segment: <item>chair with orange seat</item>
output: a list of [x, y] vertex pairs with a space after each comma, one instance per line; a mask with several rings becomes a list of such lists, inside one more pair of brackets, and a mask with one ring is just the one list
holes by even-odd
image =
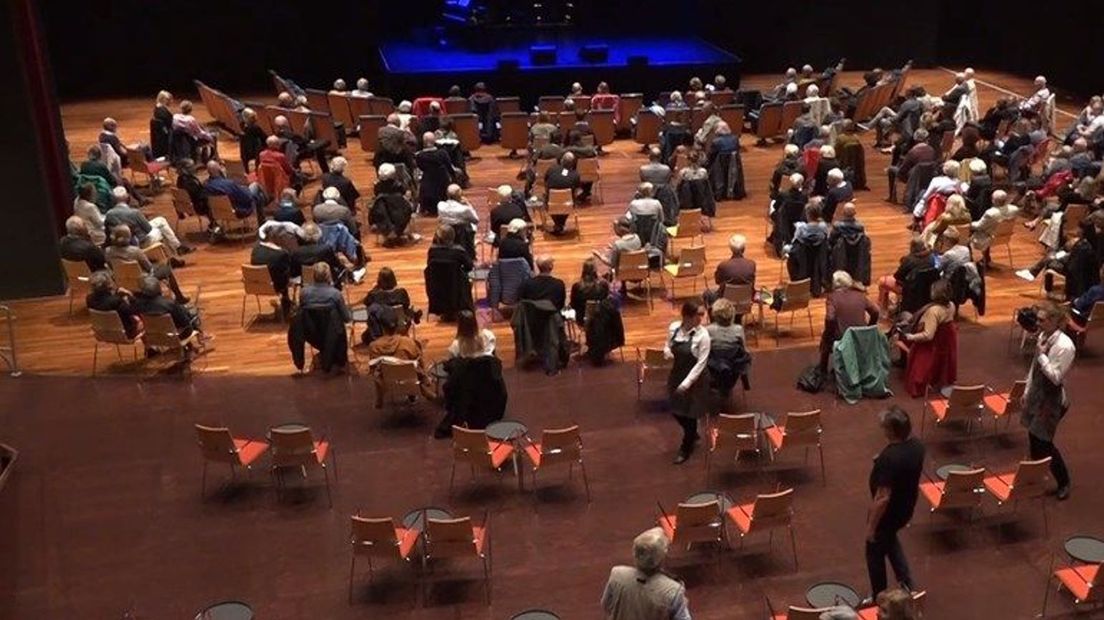
[[986, 386], [980, 384], [971, 386], [957, 385], [952, 386], [949, 397], [943, 399], [941, 395], [932, 399], [932, 388], [928, 386], [921, 419], [921, 437], [924, 433], [925, 423], [929, 411], [937, 426], [953, 421], [966, 421], [968, 433], [976, 421], [979, 425], [985, 413], [984, 397]]
[[276, 490], [278, 498], [284, 484], [279, 470], [289, 468], [300, 469], [305, 478], [307, 467], [320, 467], [324, 473], [329, 504], [332, 509], [332, 497], [329, 478], [329, 469], [325, 463], [328, 456], [334, 472], [334, 479], [337, 480], [336, 455], [329, 441], [324, 439], [315, 442], [311, 429], [305, 426], [297, 426], [293, 428], [275, 427], [269, 430], [272, 449], [272, 461], [271, 470], [276, 482]]
[[491, 603], [491, 592], [490, 577], [492, 569], [492, 553], [489, 532], [489, 513], [485, 511], [482, 524], [476, 527], [470, 517], [451, 519], [428, 519], [424, 530], [425, 553], [423, 557], [423, 566], [427, 566], [431, 560], [453, 558], [474, 557], [482, 560], [487, 604]]
[[1050, 591], [1049, 582], [1051, 578], [1057, 581], [1057, 590], [1067, 589], [1073, 597], [1075, 605], [1089, 604], [1095, 607], [1104, 604], [1104, 571], [1101, 564], [1070, 564], [1054, 571], [1053, 560], [1045, 592], [1042, 610], [1038, 617], [1046, 618], [1046, 612]]
[[1051, 457], [1038, 460], [1021, 461], [1014, 472], [1003, 474], [992, 474], [983, 478], [983, 485], [987, 492], [997, 500], [998, 505], [1012, 503], [1015, 510], [1021, 500], [1039, 499], [1043, 515], [1044, 531], [1048, 533], [1048, 527], [1045, 498], [1048, 491], [1047, 486]]
[[579, 464], [588, 502], [591, 500], [589, 485], [582, 454], [582, 442], [578, 424], [562, 429], [546, 429], [542, 431], [540, 442], [534, 442], [525, 437], [528, 443], [524, 448], [524, 452], [532, 466], [533, 487], [536, 488], [536, 477], [538, 472], [548, 467], [567, 463], [569, 471], [569, 480], [572, 476], [574, 464]]
[[768, 620], [819, 620], [822, 614], [832, 609], [830, 608], [811, 608], [791, 605], [784, 611], [776, 611], [769, 598], [765, 598], [766, 602], [768, 616]]
[[725, 529], [719, 499], [701, 503], [679, 503], [675, 513], [668, 513], [660, 503], [658, 523], [673, 546], [685, 544], [688, 550], [692, 543], [708, 542], [717, 543], [718, 560], [725, 538]]
[[805, 448], [805, 461], [807, 465], [809, 448], [816, 447], [819, 453], [822, 476], [822, 484], [826, 484], [826, 471], [821, 437], [823, 430], [821, 423], [821, 409], [804, 412], [788, 412], [782, 423], [771, 426], [765, 429], [765, 434], [768, 440], [772, 462], [778, 452], [787, 447]]
[[643, 384], [651, 378], [657, 376], [661, 377], [665, 381], [672, 367], [672, 361], [666, 358], [663, 349], [649, 348], [645, 349], [642, 354], [641, 350], [637, 347], [637, 400], [639, 401], [641, 397], [641, 391]]
[[145, 175], [149, 184], [153, 185], [163, 171], [174, 172], [170, 162], [166, 161], [151, 161], [146, 159], [145, 152], [141, 149], [128, 149], [128, 164], [131, 171], [131, 177], [137, 187], [137, 180], [134, 175], [141, 173]]
[[349, 602], [352, 603], [353, 597], [352, 592], [357, 556], [366, 556], [368, 560], [370, 584], [374, 576], [373, 557], [398, 560], [410, 563], [414, 554], [415, 546], [421, 533], [420, 530], [397, 526], [391, 517], [371, 518], [354, 515], [351, 518], [351, 545], [352, 549], [349, 579]]
[[204, 460], [201, 484], [201, 497], [205, 495], [205, 487], [208, 463], [212, 462], [228, 464], [230, 468], [232, 480], [236, 479], [236, 467], [243, 467], [251, 474], [253, 464], [269, 449], [269, 445], [265, 441], [234, 437], [228, 428], [207, 426], [195, 423], [198, 444]]
[[980, 508], [985, 489], [983, 483], [985, 471], [983, 467], [958, 471], [951, 471], [945, 481], [935, 480], [926, 475], [919, 485], [920, 494], [926, 499], [930, 506], [930, 514], [933, 515], [937, 512], [942, 512], [965, 509], [971, 511], [971, 518], [974, 511]]
[[765, 530], [769, 532], [770, 545], [773, 546], [773, 529], [786, 527], [789, 531], [795, 570], [799, 567], [796, 549], [796, 540], [792, 524], [793, 512], [792, 503], [794, 490], [791, 488], [768, 494], [759, 494], [752, 503], [734, 505], [725, 512], [726, 521], [737, 528], [742, 546], [744, 536]]
[[754, 413], [740, 414], [726, 414], [722, 413], [717, 416], [716, 424], [709, 430], [709, 448], [705, 456], [706, 470], [706, 478], [708, 481], [713, 453], [723, 450], [732, 450], [734, 459], [738, 459], [740, 452], [749, 451], [760, 455], [760, 448], [758, 424], [758, 414]]
[[470, 466], [473, 478], [477, 469], [499, 472], [507, 462], [511, 462], [514, 456], [514, 446], [508, 442], [494, 440], [488, 437], [485, 430], [476, 430], [453, 425], [453, 453], [454, 457], [450, 477], [449, 494], [451, 498], [454, 485], [456, 467], [457, 463], [464, 462]]
[[994, 419], [994, 426], [1003, 417], [1007, 427], [1013, 417], [1021, 411], [1022, 407], [1021, 400], [1026, 390], [1027, 380], [1016, 380], [1008, 392], [998, 393], [987, 386], [986, 388], [990, 393], [983, 397], [984, 406], [990, 411]]

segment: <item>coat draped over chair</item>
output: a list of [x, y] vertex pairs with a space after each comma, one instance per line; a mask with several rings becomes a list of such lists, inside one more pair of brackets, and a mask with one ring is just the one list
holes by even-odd
[[339, 310], [333, 306], [303, 306], [292, 316], [287, 335], [287, 341], [295, 366], [301, 371], [305, 366], [304, 346], [308, 344], [319, 351], [319, 365], [323, 371], [328, 372], [335, 367], [342, 368], [346, 366], [348, 361], [348, 338], [343, 319]]
[[538, 358], [546, 372], [553, 373], [566, 366], [569, 358], [569, 348], [563, 317], [560, 312], [550, 301], [544, 300], [535, 301], [525, 300], [517, 304], [511, 323], [513, 330], [515, 349], [515, 359], [520, 363], [534, 357]]
[[450, 428], [453, 424], [473, 429], [484, 429], [487, 425], [504, 418], [508, 397], [506, 384], [503, 378], [501, 360], [491, 354], [471, 358], [457, 357], [444, 362], [444, 368], [447, 374], [443, 389], [444, 404], [446, 416], [440, 425], [445, 428]]

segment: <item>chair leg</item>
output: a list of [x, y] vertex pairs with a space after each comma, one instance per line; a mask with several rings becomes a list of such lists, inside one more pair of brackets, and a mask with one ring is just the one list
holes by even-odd
[[244, 328], [245, 307], [247, 302], [247, 295], [243, 295], [242, 301], [241, 320], [240, 324]]
[[789, 527], [791, 542], [795, 571], [796, 573], [798, 570], [798, 558], [796, 548], [796, 539], [794, 530], [791, 523]]
[[205, 485], [207, 474], [207, 464], [206, 459], [203, 464], [202, 474], [201, 479], [201, 499], [205, 499]]
[[826, 471], [824, 458], [823, 449], [822, 445], [818, 444], [818, 449], [820, 458], [820, 462], [822, 474], [822, 485], [826, 487]]
[[449, 492], [449, 497], [451, 498], [453, 494], [456, 465], [455, 460], [454, 459], [452, 466], [450, 475]]
[[324, 474], [325, 479], [328, 501], [330, 509], [333, 507], [332, 501], [332, 497], [329, 478], [328, 471], [324, 464], [322, 467]]
[[588, 478], [586, 471], [584, 462], [581, 459], [579, 462], [583, 480], [588, 503], [592, 502], [591, 501], [591, 497]]
[[94, 353], [92, 375], [94, 376], [96, 375], [98, 358], [98, 348], [100, 342], [96, 341], [94, 347]]
[[354, 550], [351, 557], [351, 563], [349, 576], [348, 589], [348, 603], [351, 605], [353, 602], [353, 583], [355, 567], [356, 554]]
[[73, 311], [73, 306], [74, 296], [72, 286], [69, 290], [69, 295], [68, 314], [71, 318]]

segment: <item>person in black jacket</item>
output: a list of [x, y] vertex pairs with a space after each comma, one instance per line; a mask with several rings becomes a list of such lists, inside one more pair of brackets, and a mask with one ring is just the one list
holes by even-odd
[[503, 185], [498, 188], [499, 203], [490, 211], [490, 231], [496, 235], [495, 246], [500, 241], [496, 238], [502, 227], [508, 225], [512, 220], [520, 219], [526, 222], [531, 222], [524, 196], [521, 192], [514, 191], [510, 185]]
[[91, 275], [89, 284], [91, 291], [86, 298], [87, 307], [92, 310], [108, 312], [113, 311], [119, 315], [128, 338], [134, 338], [140, 330], [140, 322], [137, 311], [133, 306], [133, 295], [128, 291], [118, 288], [108, 271], [97, 271]]
[[190, 338], [193, 332], [200, 329], [198, 312], [192, 308], [162, 295], [161, 282], [153, 276], [143, 276], [140, 281], [140, 288], [133, 300], [133, 308], [141, 315], [170, 315], [179, 336], [182, 340]]
[[[569, 152], [562, 155], [558, 164], [548, 169], [545, 175], [545, 185], [548, 190], [557, 189], [570, 189], [575, 200], [581, 199], [578, 193], [581, 187], [581, 181], [580, 176], [576, 169], [576, 156]], [[552, 217], [554, 225], [553, 234], [559, 235], [563, 233], [567, 219], [567, 215], [556, 215]], [[549, 195], [547, 192], [544, 198], [547, 205]]]
[[601, 301], [610, 297], [610, 289], [608, 281], [599, 277], [597, 269], [597, 261], [593, 258], [588, 258], [583, 262], [580, 280], [574, 283], [570, 292], [570, 307], [574, 311], [576, 323], [581, 326], [585, 324], [586, 306], [589, 301]]
[[351, 180], [344, 175], [345, 170], [348, 162], [343, 156], [336, 156], [330, 162], [330, 171], [322, 175], [321, 184], [321, 189], [333, 187], [337, 188], [346, 206], [350, 208], [355, 215], [357, 204], [360, 194]]
[[250, 265], [265, 265], [268, 269], [274, 289], [280, 296], [280, 306], [284, 316], [286, 317], [291, 307], [291, 302], [289, 294], [289, 284], [291, 276], [292, 262], [288, 251], [276, 243], [275, 235], [270, 235], [267, 239], [261, 240], [253, 247], [250, 258]]
[[558, 309], [563, 309], [566, 301], [566, 287], [563, 281], [551, 275], [554, 265], [554, 259], [550, 256], [544, 255], [536, 258], [536, 263], [539, 274], [525, 281], [518, 290], [518, 299], [534, 301], [546, 300], [551, 302]]
[[249, 163], [253, 164], [252, 170], [256, 170], [259, 165], [259, 155], [264, 150], [267, 137], [263, 129], [258, 125], [256, 112], [250, 108], [245, 108], [242, 112], [242, 134], [240, 138], [240, 156], [242, 164], [246, 171], [250, 171]]
[[423, 137], [425, 147], [414, 156], [417, 166], [422, 172], [422, 176], [419, 186], [419, 198], [420, 212], [425, 215], [436, 217], [438, 203], [447, 199], [447, 189], [454, 181], [454, 173], [451, 159], [445, 150], [437, 148], [435, 134], [427, 132]]
[[531, 271], [534, 267], [534, 263], [529, 240], [527, 236], [528, 225], [523, 219], [513, 219], [508, 225], [505, 235], [500, 239], [496, 239], [499, 245], [498, 252], [498, 260], [514, 258], [524, 258], [528, 264]]
[[183, 190], [188, 194], [196, 214], [207, 217], [209, 231], [217, 226], [210, 218], [210, 211], [208, 203], [208, 194], [203, 183], [196, 174], [195, 165], [193, 160], [186, 158], [179, 161], [177, 167], [178, 171], [177, 182], [177, 187]]
[[88, 266], [89, 270], [94, 272], [106, 269], [106, 258], [102, 249], [92, 242], [88, 231], [86, 222], [77, 216], [70, 216], [66, 221], [65, 225], [67, 234], [59, 240], [59, 252], [62, 259], [73, 261], [83, 262]]

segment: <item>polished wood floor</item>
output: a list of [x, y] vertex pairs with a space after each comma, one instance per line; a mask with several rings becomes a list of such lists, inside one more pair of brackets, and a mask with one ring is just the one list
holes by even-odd
[[[199, 248], [176, 274], [187, 292], [202, 286], [201, 307], [205, 330], [215, 335], [215, 350], [193, 364], [194, 372], [278, 375], [295, 372], [286, 346], [284, 325], [261, 319], [240, 327], [242, 296], [239, 265], [248, 261], [249, 242], [208, 243], [197, 222], [185, 220], [179, 231]], [[21, 367], [33, 373], [84, 374], [91, 373], [93, 345], [83, 304], [78, 300], [73, 317], [67, 315], [67, 297], [11, 303], [18, 317], [17, 336]], [[581, 235], [562, 238], [538, 237], [534, 252], [553, 255], [557, 260], [555, 274], [569, 284], [578, 278], [581, 264], [594, 249], [604, 247], [612, 237], [611, 221], [624, 210], [637, 182], [637, 167], [645, 160], [634, 141], [618, 140], [601, 160], [603, 203], [584, 208], [580, 214]], [[749, 256], [759, 263], [759, 282], [767, 286], [784, 278], [783, 265], [768, 252], [764, 242], [768, 179], [782, 152], [780, 143], [758, 148], [751, 137], [743, 137], [747, 199], [719, 204], [714, 231], [705, 235], [709, 275], [717, 262], [727, 257], [727, 237], [738, 232], [749, 237]], [[868, 147], [867, 168], [871, 191], [856, 195], [861, 217], [872, 239], [874, 275], [890, 274], [907, 248], [909, 220], [900, 207], [883, 201], [888, 192], [883, 171], [889, 158]], [[73, 153], [80, 154], [95, 138], [104, 116], [116, 118], [123, 141], [145, 140], [152, 99], [116, 99], [67, 104], [62, 109], [65, 132]], [[377, 268], [390, 265], [420, 308], [426, 305], [422, 276], [427, 240], [405, 249], [376, 248], [372, 236], [364, 239], [372, 258], [367, 281], [351, 290], [357, 300], [371, 287]], [[960, 321], [988, 325], [1006, 323], [1013, 309], [1024, 304], [1024, 295], [1036, 294], [1038, 287], [1016, 278], [1004, 252], [995, 252], [996, 269], [990, 273], [987, 316], [978, 318], [969, 306]], [[626, 360], [633, 358], [633, 347], [659, 346], [663, 341], [665, 326], [677, 316], [675, 307], [659, 298], [651, 312], [644, 303], [629, 301], [624, 308], [627, 342]], [[485, 218], [487, 211], [484, 188], [513, 182], [520, 165], [497, 146], [479, 148], [468, 167], [472, 180], [471, 199]], [[979, 72], [979, 94], [984, 109], [1001, 94], [981, 81], [1020, 94], [1030, 93], [1030, 78]], [[123, 351], [124, 361], [117, 361], [114, 352], [101, 348], [99, 372], [153, 374], [166, 367], [160, 362], [130, 361], [130, 351]], [[429, 339], [428, 356], [439, 359], [454, 335], [454, 325], [439, 324], [435, 317], [418, 328], [418, 337]], [[349, 175], [365, 194], [374, 182], [374, 170], [354, 139], [344, 153], [350, 162]], [[1023, 267], [1040, 255], [1032, 234], [1019, 227], [1012, 245], [1014, 266]], [[910, 83], [922, 83], [932, 92], [943, 92], [953, 80], [949, 72], [934, 69], [913, 72]], [[779, 346], [788, 347], [813, 344], [806, 321], [797, 320], [790, 331], [785, 318]], [[508, 364], [514, 358], [509, 324], [498, 321], [489, 327], [499, 335], [500, 355]], [[149, 210], [174, 220], [168, 191], [157, 194]], [[746, 87], [769, 87], [777, 76], [751, 76], [744, 80]], [[776, 347], [770, 314], [759, 347]], [[823, 300], [813, 302], [814, 325], [819, 333], [823, 318]], [[226, 140], [220, 151], [228, 160], [237, 158], [237, 144]], [[860, 72], [846, 72], [841, 83], [854, 86], [861, 82]], [[430, 237], [434, 222], [420, 221], [420, 233]], [[208, 116], [197, 101], [197, 116], [202, 120]], [[252, 316], [256, 306], [251, 298], [245, 309]], [[313, 196], [318, 183], [307, 187], [307, 194]], [[268, 92], [253, 99], [275, 99]], [[864, 137], [868, 145], [873, 141], [872, 132]]]

